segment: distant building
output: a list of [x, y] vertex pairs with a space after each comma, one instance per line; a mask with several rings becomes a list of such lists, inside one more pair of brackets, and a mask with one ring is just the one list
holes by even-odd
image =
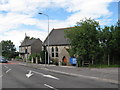
[[[65, 30], [69, 30], [71, 28], [60, 28], [58, 29], [54, 29], [50, 32], [49, 37], [49, 55], [50, 59], [57, 60], [59, 60], [57, 61], [61, 63], [64, 62], [67, 66], [69, 63], [70, 56], [67, 50], [69, 49], [70, 44], [67, 38], [65, 38], [64, 30], [65, 32]], [[44, 44], [47, 48], [48, 51], [48, 37], [47, 37], [44, 42]]]
[[19, 55], [23, 60], [27, 60], [28, 58], [31, 54], [35, 54], [40, 53], [40, 52], [42, 49], [42, 41], [40, 39], [30, 38], [32, 39], [28, 38], [25, 38], [24, 40], [19, 47]]

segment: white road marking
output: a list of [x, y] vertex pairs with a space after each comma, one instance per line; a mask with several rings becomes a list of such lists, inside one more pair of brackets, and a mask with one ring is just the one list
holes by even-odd
[[35, 72], [34, 73], [42, 75], [42, 76], [54, 79], [58, 80], [60, 79], [56, 77], [51, 75], [48, 75], [41, 73], [35, 71], [31, 71], [31, 72]]
[[44, 75], [42, 76], [46, 77], [59, 80], [60, 79], [51, 75]]
[[9, 67], [5, 66], [3, 67], [7, 68]]
[[2, 76], [4, 75], [0, 75], [0, 79]]
[[5, 72], [7, 73], [12, 69], [9, 69]]
[[45, 74], [37, 72], [35, 71], [31, 71], [37, 74], [43, 75]]
[[19, 63], [20, 65], [24, 65], [25, 66], [27, 64]]
[[32, 76], [33, 74], [31, 71], [31, 69], [28, 74], [26, 74], [27, 79], [28, 78]]
[[44, 84], [44, 86], [45, 86], [52, 89], [57, 90], [59, 90], [47, 84]]
[[47, 70], [48, 71], [60, 73], [64, 74], [69, 75], [80, 77], [92, 79], [105, 81], [108, 82], [114, 83], [118, 84], [118, 81], [109, 79], [100, 78], [98, 77], [88, 76], [77, 74], [70, 73], [59, 71], [47, 69], [43, 69], [43, 70]]

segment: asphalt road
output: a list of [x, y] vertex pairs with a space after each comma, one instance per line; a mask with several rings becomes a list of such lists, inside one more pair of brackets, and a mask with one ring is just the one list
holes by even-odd
[[[86, 78], [71, 76], [72, 75], [67, 75], [55, 73], [40, 69], [36, 69], [31, 67], [23, 66], [16, 63], [9, 63], [11, 64], [0, 64], [1, 65], [2, 65], [2, 75], [1, 73], [0, 78], [2, 78], [2, 88], [47, 88], [55, 90], [59, 90], [61, 88], [118, 88], [118, 85], [113, 83], [105, 82], [97, 80], [90, 79]], [[31, 74], [31, 76], [30, 77], [26, 77], [29, 76], [29, 75]]]

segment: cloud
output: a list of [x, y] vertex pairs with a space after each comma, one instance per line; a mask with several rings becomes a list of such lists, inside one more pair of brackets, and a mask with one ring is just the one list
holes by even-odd
[[120, 0], [113, 0], [113, 2], [120, 2]]
[[1, 0], [0, 3], [0, 10], [2, 10], [11, 12], [15, 12], [19, 13], [17, 12], [22, 13], [28, 13], [26, 14], [33, 12], [31, 13], [38, 11], [41, 7], [41, 10], [46, 7], [48, 7], [50, 3], [46, 1], [42, 0]]
[[[66, 20], [61, 21], [55, 20], [59, 22], [60, 22], [63, 27], [63, 25], [64, 23], [66, 27], [66, 21], [69, 27], [69, 25], [71, 25], [75, 24], [77, 22], [81, 19], [86, 18], [84, 17], [88, 18], [90, 17], [95, 19], [100, 17], [102, 16], [107, 17], [111, 15], [111, 13], [108, 9], [108, 5], [114, 0], [69, 0], [71, 1], [65, 0], [46, 0], [48, 1], [42, 0], [9, 0], [1, 0], [0, 5], [0, 10], [8, 12], [6, 15], [0, 15], [0, 21], [3, 21], [0, 24], [0, 31], [3, 30], [13, 29], [20, 26], [21, 24], [28, 25], [35, 25], [39, 26], [43, 29], [45, 29], [41, 26], [43, 26], [40, 20], [33, 18], [36, 13], [41, 10], [41, 11], [45, 9], [46, 8], [54, 8], [58, 7], [59, 8], [64, 8], [67, 12], [71, 12], [74, 13], [70, 15]], [[43, 24], [45, 24], [48, 22], [43, 21], [42, 20]], [[38, 25], [38, 23], [41, 24], [41, 25]], [[55, 25], [54, 23], [53, 27]]]
[[[24, 37], [24, 33], [26, 33], [31, 36], [39, 38], [43, 41], [47, 35], [45, 32], [47, 32], [47, 24], [48, 24], [47, 20], [46, 20], [35, 18], [36, 14], [41, 11], [42, 12], [44, 12], [45, 9], [50, 8], [54, 9], [55, 8], [63, 8], [66, 12], [71, 13], [65, 20], [56, 20], [50, 19], [50, 30], [53, 28], [57, 28], [73, 26], [75, 25], [75, 23], [84, 18], [90, 18], [90, 17], [94, 19], [99, 20], [101, 25], [109, 24], [112, 20], [108, 18], [113, 14], [108, 10], [108, 7], [111, 2], [117, 1], [119, 0], [0, 0], [0, 39], [4, 40], [11, 39], [17, 46], [21, 43], [20, 42]], [[26, 29], [22, 29], [22, 25], [35, 26], [37, 29]], [[102, 20], [97, 18], [101, 18], [102, 16]], [[17, 35], [17, 38], [15, 38], [16, 36], [14, 35]], [[38, 30], [38, 27], [40, 29]], [[107, 19], [107, 23], [106, 21]]]
[[12, 40], [12, 42], [16, 45], [17, 49], [20, 45], [20, 44], [24, 38], [25, 36], [25, 32], [27, 35], [28, 36], [36, 38], [40, 38], [43, 42], [44, 41], [46, 36], [47, 36], [47, 32], [43, 31], [35, 30], [22, 30], [16, 31], [18, 30], [14, 30], [6, 32], [1, 35], [0, 36], [0, 41], [3, 40]]

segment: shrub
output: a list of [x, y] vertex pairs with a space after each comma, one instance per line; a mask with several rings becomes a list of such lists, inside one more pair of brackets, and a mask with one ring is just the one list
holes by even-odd
[[21, 57], [17, 56], [16, 55], [15, 59], [23, 59]]
[[53, 64], [57, 66], [59, 65], [58, 60], [56, 57], [54, 60], [53, 58]]
[[62, 65], [66, 65], [66, 63], [64, 62], [62, 62]]

